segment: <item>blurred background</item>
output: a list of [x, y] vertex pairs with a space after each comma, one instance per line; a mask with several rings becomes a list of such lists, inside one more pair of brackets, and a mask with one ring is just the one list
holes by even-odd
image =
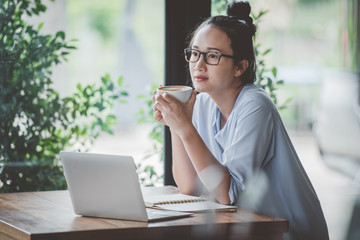
[[[359, 197], [360, 133], [359, 40], [359, 0], [251, 0], [252, 10], [255, 14], [262, 10], [268, 10], [258, 25], [257, 39], [263, 49], [272, 49], [265, 59], [269, 67], [277, 66], [279, 77], [286, 83], [277, 90], [279, 102], [285, 102], [288, 97], [292, 99], [280, 113], [298, 153], [319, 196], [328, 225], [331, 239], [346, 239], [355, 209], [356, 198]], [[160, 153], [154, 153], [154, 141], [149, 135], [153, 127], [153, 124], [138, 124], [140, 109], [146, 105], [144, 98], [139, 98], [140, 95], [150, 96], [152, 85], [164, 83], [165, 49], [165, 0], [59, 0], [54, 2], [45, 2], [49, 9], [45, 14], [31, 20], [35, 23], [46, 22], [42, 31], [52, 33], [61, 30], [65, 31], [68, 39], [76, 39], [77, 50], [71, 53], [67, 63], [55, 67], [53, 80], [56, 88], [64, 97], [72, 92], [77, 83], [95, 83], [107, 72], [114, 78], [123, 76], [126, 89], [130, 94], [127, 104], [120, 104], [114, 108], [118, 120], [114, 135], [102, 135], [89, 150], [95, 152], [132, 155], [137, 163], [146, 161], [154, 165], [158, 174], [162, 176], [163, 166]]]

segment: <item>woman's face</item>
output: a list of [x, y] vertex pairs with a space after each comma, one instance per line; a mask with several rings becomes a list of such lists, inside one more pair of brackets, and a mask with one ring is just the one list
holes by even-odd
[[[189, 63], [189, 67], [191, 76], [195, 89], [200, 92], [207, 92], [211, 94], [223, 93], [230, 90], [232, 91], [240, 86], [240, 81], [238, 77], [241, 75], [241, 71], [232, 58], [225, 57], [221, 57], [220, 61], [218, 65], [209, 65], [205, 63], [203, 54], [198, 61], [194, 63]], [[210, 51], [208, 50], [216, 51], [220, 53], [233, 56], [233, 52], [231, 48], [231, 41], [225, 33], [219, 29], [210, 25], [206, 25], [198, 31], [194, 38], [191, 48], [201, 51]]]

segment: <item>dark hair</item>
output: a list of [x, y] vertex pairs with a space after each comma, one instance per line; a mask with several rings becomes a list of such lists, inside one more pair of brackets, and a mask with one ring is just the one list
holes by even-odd
[[216, 16], [208, 18], [201, 23], [190, 36], [189, 47], [191, 47], [193, 43], [195, 37], [198, 32], [202, 28], [207, 25], [211, 25], [221, 30], [227, 34], [231, 41], [231, 47], [233, 51], [234, 61], [237, 63], [243, 60], [247, 60], [249, 64], [247, 69], [245, 71], [241, 76], [241, 80], [243, 85], [255, 82], [256, 80], [256, 64], [254, 51], [253, 44], [253, 37], [256, 31], [256, 27], [253, 23], [253, 20], [250, 16], [251, 7], [249, 3], [244, 1], [240, 1], [228, 4], [226, 11], [228, 16]]

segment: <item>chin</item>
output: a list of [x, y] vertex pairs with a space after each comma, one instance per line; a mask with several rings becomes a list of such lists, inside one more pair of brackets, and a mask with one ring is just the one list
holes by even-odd
[[201, 88], [194, 86], [194, 88], [197, 92], [201, 93], [199, 92], [206, 92], [205, 89], [200, 87]]
[[206, 90], [207, 92], [206, 87], [202, 86], [202, 85], [197, 83], [193, 83], [193, 86], [196, 91], [201, 92], [206, 92]]

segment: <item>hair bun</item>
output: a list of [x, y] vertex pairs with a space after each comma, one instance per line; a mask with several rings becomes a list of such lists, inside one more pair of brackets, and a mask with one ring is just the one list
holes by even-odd
[[226, 11], [228, 16], [232, 16], [237, 18], [241, 20], [246, 20], [246, 22], [249, 18], [250, 12], [251, 12], [251, 8], [249, 3], [244, 1], [241, 1], [237, 2], [233, 2], [228, 5]]
[[251, 35], [255, 35], [256, 30], [256, 26], [253, 23], [253, 19], [250, 17], [251, 7], [248, 1], [237, 1], [237, 2], [233, 2], [228, 5], [226, 11], [228, 16], [237, 18], [237, 19], [245, 21], [249, 28], [251, 32]]

